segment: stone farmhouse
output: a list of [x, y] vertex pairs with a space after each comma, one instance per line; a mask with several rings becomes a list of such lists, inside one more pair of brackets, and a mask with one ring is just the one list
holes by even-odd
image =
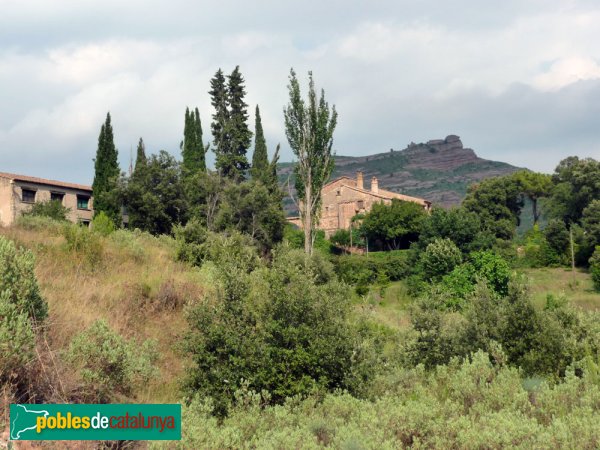
[[92, 188], [88, 186], [44, 179], [33, 177], [0, 172], [0, 226], [10, 226], [22, 213], [28, 211], [35, 202], [60, 201], [64, 207], [69, 208], [68, 219], [73, 222], [89, 225], [93, 217], [93, 205]]
[[[364, 189], [363, 172], [358, 172], [355, 180], [345, 176], [333, 180], [325, 185], [322, 190], [322, 209], [318, 228], [325, 231], [326, 236], [331, 236], [337, 229], [350, 229], [351, 219], [357, 214], [369, 212], [375, 203], [390, 204], [393, 199], [417, 203], [427, 211], [431, 210], [431, 202], [426, 200], [393, 192], [379, 188], [377, 177], [372, 177], [370, 190]], [[301, 229], [302, 225], [299, 217], [291, 217], [287, 220]]]

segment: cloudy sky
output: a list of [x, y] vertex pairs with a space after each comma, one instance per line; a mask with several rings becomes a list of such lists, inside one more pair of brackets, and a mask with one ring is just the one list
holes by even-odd
[[305, 82], [308, 69], [313, 71], [316, 82], [339, 111], [339, 124], [334, 137], [337, 154], [361, 155], [402, 148], [411, 141], [420, 142], [456, 133], [481, 156], [551, 173], [559, 160], [571, 154], [600, 158], [600, 3], [596, 0], [505, 0], [501, 2], [483, 2], [479, 0], [370, 0], [241, 1], [41, 0], [0, 0], [0, 170], [91, 184], [98, 133], [107, 111], [111, 112], [122, 168], [128, 167], [130, 151], [142, 135], [150, 153], [163, 149], [178, 155], [186, 106], [199, 107], [207, 141], [210, 119], [209, 79], [219, 67], [228, 73], [238, 64], [245, 78], [251, 110], [258, 102], [270, 149], [281, 141], [284, 161], [293, 159], [284, 135], [282, 108], [287, 102], [287, 78], [292, 65]]

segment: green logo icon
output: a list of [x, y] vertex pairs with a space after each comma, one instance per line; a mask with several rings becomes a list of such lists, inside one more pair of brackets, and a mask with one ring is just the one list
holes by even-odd
[[10, 404], [10, 440], [177, 440], [181, 439], [181, 405], [177, 404], [65, 404], [49, 405]]

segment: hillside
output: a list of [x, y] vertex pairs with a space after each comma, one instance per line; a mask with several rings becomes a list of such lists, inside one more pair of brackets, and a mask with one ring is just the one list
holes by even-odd
[[[445, 207], [456, 205], [462, 201], [470, 184], [483, 179], [508, 174], [520, 169], [507, 163], [488, 160], [478, 157], [473, 149], [464, 148], [459, 136], [450, 135], [443, 139], [433, 140], [418, 144], [412, 143], [406, 148], [399, 151], [393, 150], [389, 152], [359, 157], [336, 156], [332, 179], [344, 175], [355, 178], [357, 170], [363, 171], [367, 187], [372, 176], [378, 177], [380, 187], [396, 192], [424, 198]], [[293, 163], [281, 163], [279, 167], [279, 175], [287, 193], [287, 178], [292, 171]], [[291, 215], [295, 208], [289, 196], [285, 201], [286, 211]]]

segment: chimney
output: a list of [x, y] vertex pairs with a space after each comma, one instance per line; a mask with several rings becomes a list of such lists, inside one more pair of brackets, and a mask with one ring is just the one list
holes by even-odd
[[360, 189], [364, 189], [363, 177], [363, 173], [362, 171], [358, 171], [357, 174], [357, 187]]
[[371, 192], [375, 193], [377, 194], [379, 190], [378, 187], [378, 181], [376, 177], [372, 177], [371, 186]]

